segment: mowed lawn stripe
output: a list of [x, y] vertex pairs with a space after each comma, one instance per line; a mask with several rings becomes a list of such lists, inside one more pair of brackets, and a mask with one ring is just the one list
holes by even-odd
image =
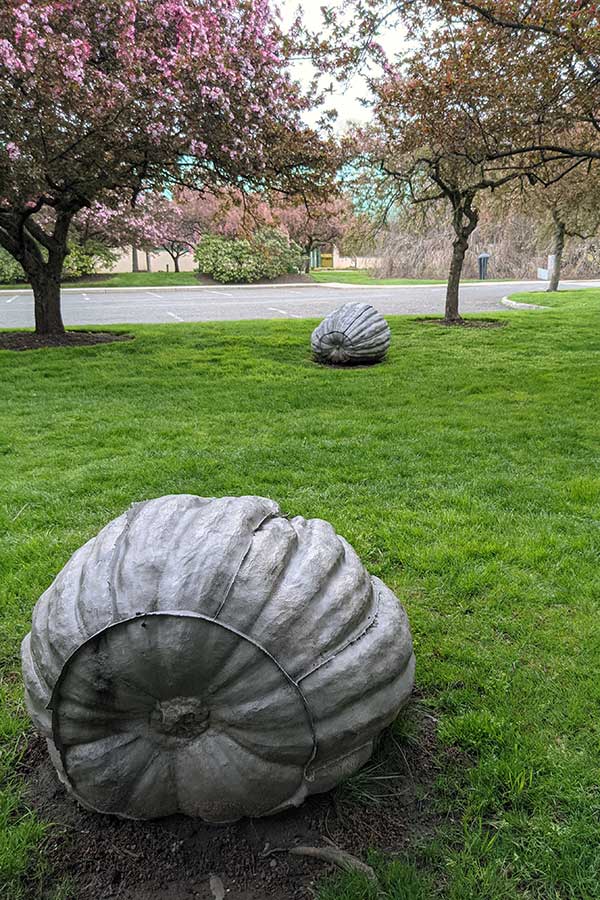
[[[582, 291], [543, 297], [552, 310], [499, 314], [505, 329], [447, 329], [402, 317], [390, 320], [394, 343], [385, 365], [346, 371], [317, 367], [310, 358], [311, 320], [127, 327], [135, 341], [92, 347], [0, 354], [0, 629], [1, 690], [0, 896], [34, 898], [43, 872], [46, 891], [53, 877], [44, 867], [43, 825], [25, 811], [15, 770], [27, 726], [18, 661], [19, 642], [29, 628], [33, 603], [76, 549], [134, 501], [181, 491], [209, 496], [251, 494], [274, 497], [287, 513], [327, 519], [352, 543], [372, 572], [383, 578], [406, 604], [415, 638], [419, 695], [437, 719], [441, 747], [458, 747], [460, 761], [436, 787], [441, 821], [437, 834], [418, 837], [397, 863], [377, 859], [386, 898], [595, 899], [600, 881], [600, 678], [600, 415], [600, 291]], [[322, 887], [323, 899], [365, 900], [370, 891], [358, 877], [346, 876]]]

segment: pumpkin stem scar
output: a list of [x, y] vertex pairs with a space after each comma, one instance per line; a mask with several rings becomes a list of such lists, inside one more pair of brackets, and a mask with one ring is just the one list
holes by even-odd
[[164, 734], [178, 738], [194, 738], [208, 729], [210, 718], [210, 711], [201, 701], [193, 697], [176, 697], [171, 699], [158, 702], [151, 714], [150, 721], [154, 728]]

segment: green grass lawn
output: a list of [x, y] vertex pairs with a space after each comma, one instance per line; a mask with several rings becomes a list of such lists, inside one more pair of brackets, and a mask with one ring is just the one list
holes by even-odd
[[377, 278], [372, 275], [369, 270], [332, 270], [323, 270], [311, 271], [311, 276], [314, 281], [318, 283], [338, 283], [356, 285], [410, 285], [433, 284], [445, 284], [446, 282], [429, 279]]
[[312, 320], [131, 327], [136, 341], [95, 347], [0, 354], [0, 618], [0, 785], [0, 897], [10, 900], [52, 896], [52, 872], [45, 869], [42, 835], [51, 827], [26, 811], [15, 771], [28, 725], [23, 703], [17, 647], [29, 628], [32, 605], [76, 548], [134, 501], [180, 491], [210, 496], [254, 493], [275, 498], [287, 513], [328, 519], [350, 540], [372, 572], [383, 578], [406, 604], [414, 633], [421, 701], [439, 720], [440, 753], [458, 751], [434, 791], [440, 815], [436, 834], [416, 837], [399, 860], [377, 862], [384, 887], [379, 896], [356, 876], [342, 876], [322, 885], [320, 900], [584, 900], [600, 897], [600, 450], [600, 291], [581, 291], [546, 297], [553, 310], [499, 314], [509, 327], [496, 329], [444, 329], [405, 317], [390, 319], [394, 345], [384, 366], [349, 371], [320, 368], [311, 362], [308, 349]]
[[[310, 272], [313, 280], [319, 283], [338, 283], [358, 285], [423, 285], [434, 284], [445, 285], [447, 280], [396, 278], [377, 278], [372, 275], [369, 270], [319, 270]], [[463, 283], [476, 283], [477, 279], [463, 279]], [[489, 279], [493, 281], [510, 281], [515, 279]]]
[[[106, 287], [120, 288], [125, 287], [158, 287], [199, 285], [198, 276], [193, 272], [176, 273], [172, 272], [130, 273], [108, 274], [102, 278], [88, 279], [84, 278], [76, 281], [67, 281], [63, 283], [63, 288]], [[30, 285], [23, 283], [10, 285], [0, 284], [0, 290], [6, 291], [13, 290], [28, 290]]]
[[[127, 287], [167, 287], [199, 285], [198, 276], [193, 272], [176, 273], [172, 272], [132, 273], [109, 274], [101, 278], [63, 282], [63, 288], [108, 287], [120, 288]], [[430, 279], [403, 279], [395, 278], [381, 279], [373, 277], [368, 271], [340, 270], [322, 270], [310, 272], [312, 279], [318, 283], [338, 283], [364, 285], [411, 285], [446, 284], [445, 280], [438, 281]], [[0, 284], [0, 291], [28, 290], [29, 286], [23, 283], [8, 285]], [[474, 279], [466, 279], [463, 283], [473, 283]]]

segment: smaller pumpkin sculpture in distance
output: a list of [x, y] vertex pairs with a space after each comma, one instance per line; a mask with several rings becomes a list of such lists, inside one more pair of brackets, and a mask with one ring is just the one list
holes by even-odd
[[382, 729], [391, 723], [412, 692], [415, 659], [406, 614], [396, 597], [379, 579], [370, 576], [349, 544], [325, 521], [285, 517], [273, 501], [259, 497], [209, 499], [177, 494], [137, 504], [77, 551], [35, 606], [31, 633], [23, 640], [22, 657], [28, 709], [38, 729], [46, 736], [53, 763], [69, 791], [88, 809], [138, 820], [182, 813], [216, 823], [269, 814], [301, 803], [308, 794], [327, 791], [366, 762]]
[[385, 319], [372, 305], [364, 303], [347, 303], [328, 315], [312, 333], [311, 344], [315, 360], [323, 364], [334, 366], [346, 366], [369, 365], [382, 361], [390, 347], [391, 339], [391, 332]]

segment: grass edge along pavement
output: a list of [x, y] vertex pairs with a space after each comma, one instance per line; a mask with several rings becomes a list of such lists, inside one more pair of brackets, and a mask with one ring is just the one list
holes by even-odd
[[[382, 278], [374, 276], [370, 270], [361, 269], [351, 270], [312, 270], [310, 274], [313, 280], [318, 283], [338, 283], [353, 285], [380, 286], [407, 286], [434, 285], [443, 286], [447, 285], [447, 279], [420, 278]], [[531, 279], [507, 278], [497, 278], [491, 277], [485, 281], [475, 278], [465, 278], [461, 280], [461, 284], [484, 284], [525, 282]]]
[[[201, 280], [197, 272], [185, 272], [179, 273], [169, 272], [118, 273], [66, 281], [62, 285], [63, 289], [116, 288], [141, 288], [190, 287], [233, 286], [226, 283], [222, 284], [208, 280]], [[390, 278], [386, 279], [375, 278], [367, 270], [321, 270], [311, 271], [310, 276], [313, 284], [322, 284], [337, 283], [353, 285], [368, 285], [377, 286], [444, 285], [446, 281], [430, 279]], [[0, 284], [0, 293], [31, 290], [27, 283], [21, 282], [12, 284]], [[243, 283], [245, 287], [264, 286], [262, 282], [256, 283]], [[464, 283], [480, 283], [475, 280], [466, 279]], [[298, 284], [292, 278], [289, 284]]]
[[[141, 272], [139, 273], [123, 273], [109, 274], [89, 278], [73, 279], [62, 282], [62, 289], [110, 288], [137, 287], [152, 287], [203, 286], [196, 272], [175, 273], [159, 272], [152, 273]], [[0, 284], [0, 291], [4, 292], [15, 291], [26, 291], [31, 290], [29, 284], [22, 282], [13, 284]]]
[[[598, 568], [600, 346], [600, 291], [586, 290], [543, 296], [550, 310], [499, 313], [509, 327], [498, 329], [431, 329], [409, 317], [390, 317], [394, 344], [385, 365], [347, 372], [314, 366], [307, 352], [312, 320], [127, 327], [137, 339], [98, 347], [0, 354], [2, 491], [0, 506], [0, 750], [0, 895], [7, 900], [80, 899], [53, 879], [45, 836], [58, 833], [26, 811], [15, 769], [27, 729], [18, 659], [18, 643], [29, 627], [32, 605], [76, 548], [134, 501], [166, 493], [187, 492], [210, 495], [254, 493], [275, 497], [287, 513], [326, 518], [352, 543], [370, 570], [384, 579], [406, 605], [416, 641], [418, 690], [437, 721], [440, 747], [456, 748], [471, 761], [448, 770], [432, 790], [442, 823], [435, 835], [409, 835], [398, 859], [366, 856], [380, 873], [385, 900], [476, 900], [596, 900], [600, 894], [599, 679]], [[337, 875], [321, 884], [320, 900], [369, 900], [373, 889], [353, 876]]]

